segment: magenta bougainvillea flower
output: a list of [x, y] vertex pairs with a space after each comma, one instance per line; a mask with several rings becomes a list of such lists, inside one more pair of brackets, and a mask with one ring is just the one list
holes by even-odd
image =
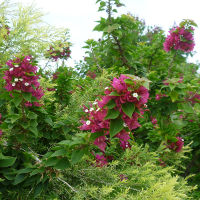
[[[9, 70], [5, 71], [5, 76], [2, 78], [5, 79], [6, 83], [5, 89], [10, 92], [11, 91], [13, 92], [17, 90], [20, 91], [24, 92], [31, 93], [33, 97], [34, 97], [38, 100], [40, 100], [43, 95], [44, 95], [43, 90], [40, 86], [40, 84], [38, 81], [39, 77], [36, 73], [37, 71], [37, 67], [33, 65], [32, 65], [30, 56], [26, 56], [21, 59], [19, 58], [7, 61], [7, 63], [5, 63], [9, 66]], [[29, 107], [32, 106], [32, 103], [26, 101], [25, 106]], [[37, 105], [37, 102], [33, 103]]]
[[186, 100], [191, 102], [192, 104], [199, 103], [200, 101], [200, 94], [195, 93], [190, 91], [191, 92], [187, 92], [189, 93], [189, 97], [187, 98], [186, 99]]
[[57, 61], [59, 59], [63, 59], [67, 60], [70, 57], [71, 51], [69, 47], [69, 44], [66, 42], [62, 42], [64, 43], [60, 43], [54, 46], [51, 46], [49, 50], [47, 51], [46, 56], [46, 57], [51, 59], [55, 61]]
[[[111, 125], [111, 118], [107, 117], [108, 113], [112, 110], [112, 112], [118, 113], [119, 118], [123, 121], [123, 126], [121, 131], [113, 136], [119, 139], [119, 144], [122, 149], [130, 148], [130, 143], [129, 143], [131, 131], [141, 126], [138, 121], [138, 118], [142, 116], [146, 110], [147, 105], [146, 104], [148, 100], [149, 96], [149, 92], [145, 87], [138, 83], [138, 81], [122, 74], [119, 78], [114, 78], [110, 86], [111, 87], [106, 87], [104, 93], [105, 95], [101, 97], [101, 99], [89, 104], [89, 107], [83, 106], [85, 114], [81, 120], [82, 126], [79, 126], [81, 130], [91, 131], [91, 133], [101, 132], [103, 134], [95, 139], [94, 144], [104, 153], [108, 144], [110, 141], [109, 133]], [[129, 115], [125, 112], [123, 107], [124, 105], [134, 107], [134, 111]], [[109, 110], [108, 106], [111, 101], [113, 105]]]
[[166, 52], [168, 52], [173, 49], [176, 50], [180, 50], [186, 52], [191, 52], [194, 48], [195, 45], [194, 40], [193, 33], [194, 29], [191, 27], [189, 30], [187, 29], [183, 26], [182, 27], [176, 26], [178, 27], [173, 28], [168, 32], [170, 33], [167, 37], [163, 45]]
[[97, 167], [102, 167], [108, 164], [107, 158], [103, 155], [96, 154], [96, 163]]
[[184, 143], [184, 140], [180, 137], [176, 137], [177, 141], [178, 142], [172, 142], [168, 141], [168, 143], [171, 143], [167, 146], [170, 150], [171, 149], [177, 152], [177, 153], [181, 151], [183, 147]]

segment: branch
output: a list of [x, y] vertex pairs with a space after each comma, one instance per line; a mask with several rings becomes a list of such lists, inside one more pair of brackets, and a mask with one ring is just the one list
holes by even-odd
[[65, 181], [58, 177], [57, 179], [68, 186], [72, 191], [77, 193], [77, 191], [70, 185]]

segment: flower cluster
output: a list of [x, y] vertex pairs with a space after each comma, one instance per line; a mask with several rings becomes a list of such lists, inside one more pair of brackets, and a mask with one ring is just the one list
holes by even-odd
[[47, 58], [50, 58], [54, 60], [55, 61], [57, 61], [59, 59], [63, 59], [67, 60], [70, 57], [71, 51], [69, 47], [69, 44], [65, 42], [61, 44], [60, 44], [56, 47], [51, 46], [46, 55]]
[[177, 153], [181, 151], [183, 147], [184, 143], [184, 140], [180, 137], [176, 137], [177, 141], [175, 142], [171, 142], [169, 141], [167, 142], [171, 144], [167, 145], [168, 148], [173, 150], [177, 152]]
[[[111, 121], [115, 119], [116, 120], [123, 120], [123, 124], [119, 131], [113, 136], [119, 139], [120, 145], [122, 149], [130, 148], [130, 144], [129, 142], [130, 136], [130, 132], [136, 128], [140, 127], [138, 120], [144, 113], [149, 96], [148, 90], [140, 84], [142, 83], [129, 77], [122, 74], [119, 78], [114, 78], [112, 82], [111, 87], [106, 87], [104, 93], [106, 94], [100, 100], [96, 100], [93, 104], [91, 102], [90, 107], [84, 106], [84, 111], [86, 114], [81, 121], [82, 125], [79, 129], [84, 130], [91, 131], [91, 133], [99, 132], [103, 133], [98, 137], [94, 140], [94, 145], [98, 146], [100, 150], [104, 153], [108, 143], [109, 143], [109, 138], [111, 126]], [[111, 113], [114, 112], [114, 116], [109, 116], [109, 113]], [[128, 114], [129, 106], [132, 112]]]
[[86, 75], [92, 79], [95, 79], [96, 77], [96, 73], [89, 70]]
[[[5, 89], [8, 91], [16, 91], [16, 90], [24, 92], [31, 93], [33, 97], [35, 97], [39, 101], [44, 94], [39, 82], [38, 81], [39, 77], [40, 76], [36, 75], [37, 67], [32, 65], [30, 56], [26, 56], [22, 58], [23, 59], [17, 58], [13, 60], [9, 60], [6, 64], [10, 67], [9, 68], [6, 72], [5, 70], [5, 76], [2, 78], [5, 79], [6, 83]], [[32, 106], [32, 102], [26, 102], [25, 105], [28, 106]], [[34, 102], [34, 106], [39, 106], [38, 102]]]
[[181, 50], [185, 52], [191, 52], [194, 48], [195, 45], [194, 40], [193, 33], [194, 29], [192, 27], [189, 29], [185, 29], [185, 27], [184, 26], [180, 27], [177, 26], [169, 31], [170, 34], [167, 37], [163, 45], [166, 52], [168, 52], [172, 49], [179, 50]]
[[200, 101], [200, 94], [194, 93], [190, 91], [189, 94], [189, 98], [186, 98], [186, 100], [191, 102], [192, 104], [199, 103]]

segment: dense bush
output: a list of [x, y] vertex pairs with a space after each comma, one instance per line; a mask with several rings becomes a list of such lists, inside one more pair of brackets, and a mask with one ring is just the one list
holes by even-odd
[[[65, 29], [59, 30], [49, 26], [45, 26], [41, 19], [41, 13], [33, 7], [14, 7], [17, 16], [14, 20], [9, 14], [10, 4], [5, 0], [0, 6], [0, 86], [0, 192], [2, 199], [132, 199], [197, 199], [200, 195], [194, 184], [199, 184], [199, 151], [200, 143], [198, 142], [200, 105], [198, 65], [187, 61], [187, 57], [191, 55], [195, 44], [193, 37], [196, 24], [191, 20], [183, 20], [180, 25], [171, 29], [166, 38], [161, 28], [146, 26], [144, 21], [130, 14], [113, 17], [119, 7], [124, 5], [118, 0], [96, 0], [100, 4], [99, 11], [107, 11], [108, 17], [100, 19], [93, 30], [102, 32], [102, 38], [97, 41], [92, 39], [85, 41], [86, 57], [73, 69], [66, 65], [71, 52], [68, 33]], [[39, 65], [38, 60], [46, 61], [46, 65]]]

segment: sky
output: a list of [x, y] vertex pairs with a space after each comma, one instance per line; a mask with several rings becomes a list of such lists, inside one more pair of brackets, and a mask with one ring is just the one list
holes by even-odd
[[[69, 65], [73, 66], [75, 62], [81, 60], [84, 55], [84, 51], [83, 47], [86, 40], [92, 38], [97, 39], [101, 37], [101, 34], [93, 31], [93, 29], [97, 22], [104, 13], [100, 12], [97, 12], [99, 6], [95, 4], [96, 0], [11, 0], [11, 2], [19, 2], [25, 4], [29, 4], [34, 3], [36, 7], [41, 8], [45, 15], [44, 19], [48, 24], [53, 25], [59, 27], [64, 27], [69, 29], [70, 33], [70, 41], [73, 45], [71, 49], [72, 51], [71, 57], [73, 58], [69, 60]], [[152, 26], [154, 25], [162, 27], [167, 33], [170, 27], [172, 27], [175, 22], [178, 26], [182, 19], [191, 19], [195, 21], [200, 28], [200, 16], [199, 7], [200, 3], [199, 0], [131, 0], [121, 0], [121, 2], [125, 4], [125, 7], [118, 8], [119, 14], [127, 13], [129, 12], [134, 15], [141, 19], [145, 20], [146, 24]], [[189, 59], [189, 61], [194, 62], [198, 62], [200, 57], [200, 30], [198, 27], [195, 31], [195, 41], [196, 45], [194, 50], [196, 53], [194, 57]]]

